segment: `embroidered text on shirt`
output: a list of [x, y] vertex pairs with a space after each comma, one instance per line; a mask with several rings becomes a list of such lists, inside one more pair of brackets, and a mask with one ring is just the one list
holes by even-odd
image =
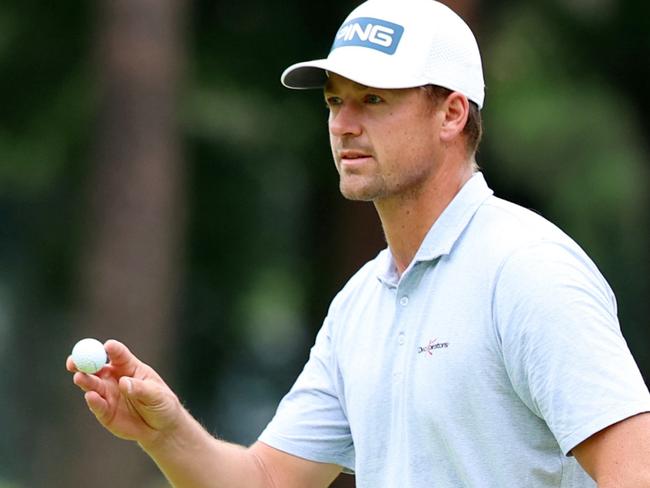
[[426, 346], [422, 346], [418, 347], [418, 354], [425, 352], [431, 356], [433, 351], [437, 349], [448, 348], [450, 344], [446, 342], [442, 343], [438, 343], [436, 339], [431, 339]]

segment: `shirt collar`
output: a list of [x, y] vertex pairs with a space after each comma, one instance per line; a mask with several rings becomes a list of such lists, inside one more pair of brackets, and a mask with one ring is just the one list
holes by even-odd
[[[494, 193], [488, 186], [482, 173], [477, 172], [467, 181], [435, 222], [425, 237], [410, 267], [416, 262], [433, 260], [450, 253], [454, 245], [482, 203]], [[390, 286], [396, 286], [398, 279], [397, 273], [390, 249], [385, 249], [380, 259], [378, 276], [379, 280]]]

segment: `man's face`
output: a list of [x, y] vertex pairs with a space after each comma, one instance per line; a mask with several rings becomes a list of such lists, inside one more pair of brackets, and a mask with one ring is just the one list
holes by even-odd
[[438, 137], [442, 116], [424, 90], [417, 88], [391, 90], [370, 88], [331, 73], [325, 88], [325, 99], [330, 111], [328, 122], [331, 147], [336, 167], [340, 176], [340, 190], [345, 197], [354, 200], [372, 201], [379, 202], [390, 198], [416, 196], [435, 172], [441, 146]]

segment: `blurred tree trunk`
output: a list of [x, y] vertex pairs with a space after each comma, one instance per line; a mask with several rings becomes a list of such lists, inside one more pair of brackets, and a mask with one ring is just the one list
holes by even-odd
[[[354, 273], [359, 267], [376, 254], [377, 250], [385, 246], [377, 216], [372, 206], [353, 202], [344, 201], [339, 207], [339, 217], [334, 220], [340, 223], [340, 227], [332, 234], [337, 236], [335, 242], [338, 247], [337, 255], [339, 260], [337, 279], [342, 282]], [[478, 38], [478, 14], [479, 0], [442, 0], [442, 2], [459, 14], [472, 29]], [[355, 476], [341, 474], [330, 487], [334, 488], [355, 488]]]
[[[183, 61], [184, 2], [180, 0], [104, 0], [97, 3], [97, 50], [99, 110], [92, 174], [88, 182], [88, 216], [84, 255], [81, 260], [78, 313], [76, 326], [78, 337], [93, 336], [101, 340], [116, 338], [123, 341], [142, 359], [164, 374], [172, 371], [174, 331], [184, 227], [184, 178], [176, 113]], [[161, 478], [153, 464], [135, 444], [116, 439], [99, 427], [78, 394], [69, 404], [73, 410], [65, 418], [72, 424], [59, 426], [74, 451], [50, 455], [47, 480], [38, 480], [40, 486], [81, 487], [91, 483], [95, 488], [148, 487]]]
[[477, 37], [479, 33], [480, 15], [480, 8], [481, 0], [442, 0], [442, 2], [456, 12], [469, 26]]

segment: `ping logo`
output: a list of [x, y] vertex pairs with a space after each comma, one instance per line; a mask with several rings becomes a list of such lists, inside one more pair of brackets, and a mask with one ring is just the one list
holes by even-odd
[[359, 46], [374, 49], [390, 55], [394, 54], [396, 50], [404, 30], [403, 26], [379, 19], [366, 17], [361, 17], [349, 21], [342, 25], [337, 33], [333, 44], [331, 50], [341, 47], [348, 46]]

